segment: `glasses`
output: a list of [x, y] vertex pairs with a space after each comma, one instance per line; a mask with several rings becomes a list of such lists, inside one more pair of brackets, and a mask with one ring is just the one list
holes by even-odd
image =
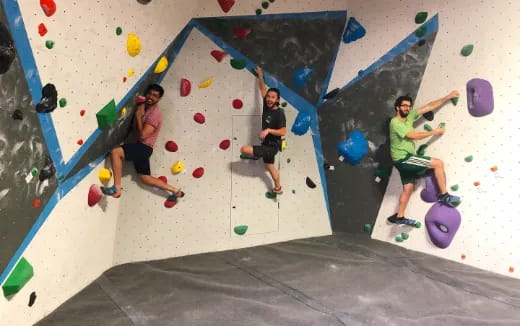
[[405, 107], [409, 108], [412, 106], [407, 104], [406, 104], [404, 105], [400, 105], [400, 107]]

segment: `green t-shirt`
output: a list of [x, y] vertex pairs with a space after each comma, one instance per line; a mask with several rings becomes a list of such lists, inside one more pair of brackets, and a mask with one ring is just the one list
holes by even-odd
[[402, 121], [395, 117], [391, 119], [390, 126], [390, 140], [391, 154], [392, 160], [396, 161], [405, 158], [409, 154], [416, 155], [415, 144], [413, 140], [405, 137], [407, 133], [413, 130], [413, 123], [420, 115], [418, 109], [412, 109], [407, 116], [406, 121]]

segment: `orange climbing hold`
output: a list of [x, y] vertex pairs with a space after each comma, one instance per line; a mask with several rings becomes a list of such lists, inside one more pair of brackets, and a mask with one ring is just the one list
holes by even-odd
[[95, 205], [102, 199], [103, 195], [103, 194], [100, 187], [98, 185], [94, 184], [92, 184], [89, 189], [88, 198], [88, 205], [91, 207]]
[[181, 96], [183, 96], [184, 97], [189, 95], [191, 91], [191, 82], [188, 80], [184, 78], [182, 78], [181, 81], [181, 86], [180, 90]]
[[479, 181], [476, 181], [472, 184], [477, 187], [481, 184], [480, 183]]
[[41, 202], [39, 199], [37, 199], [33, 201], [33, 206], [34, 208], [38, 208], [40, 206]]
[[220, 63], [227, 54], [226, 52], [217, 50], [213, 50], [212, 52], [211, 50], [211, 55]]
[[77, 144], [81, 146], [82, 144], [83, 146], [83, 142], [84, 143], [82, 139], [79, 139], [77, 142]]
[[53, 15], [56, 11], [56, 3], [53, 1], [55, 0], [40, 0], [40, 5], [46, 16], [49, 17]]
[[241, 109], [243, 107], [243, 103], [240, 99], [236, 99], [232, 101], [233, 108], [237, 109]]
[[203, 114], [201, 113], [196, 113], [194, 116], [194, 121], [200, 124], [204, 124], [205, 122], [205, 118]]
[[514, 267], [510, 266], [512, 267], [509, 267], [509, 272], [512, 273], [515, 271]]
[[167, 141], [167, 143], [165, 145], [166, 150], [170, 152], [176, 152], [178, 149], [178, 145], [173, 141]]
[[43, 36], [47, 34], [48, 31], [44, 23], [40, 23], [38, 26], [38, 31], [39, 35], [43, 37]]
[[204, 174], [204, 168], [200, 167], [196, 169], [192, 172], [193, 177], [197, 178], [201, 178]]
[[461, 254], [461, 259], [464, 260], [466, 259], [466, 255], [465, 254]]
[[249, 34], [250, 34], [252, 30], [248, 28], [234, 28], [233, 31], [236, 36], [241, 40], [245, 40]]
[[230, 140], [226, 139], [227, 140], [223, 140], [219, 145], [219, 147], [223, 150], [225, 150], [229, 148], [230, 146]]
[[489, 169], [493, 172], [495, 172], [499, 169], [498, 168], [497, 166], [493, 166]]
[[84, 116], [86, 112], [87, 111], [83, 109], [81, 110], [80, 111], [80, 116]]
[[218, 2], [221, 8], [225, 13], [229, 12], [234, 5], [235, 4], [235, 0], [218, 0]]

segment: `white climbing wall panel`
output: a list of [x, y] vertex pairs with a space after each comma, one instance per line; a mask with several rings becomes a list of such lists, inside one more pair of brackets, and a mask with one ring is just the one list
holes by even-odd
[[[439, 29], [416, 101], [416, 107], [443, 96], [453, 89], [461, 90], [461, 99], [456, 107], [449, 103], [436, 114], [432, 126], [442, 122], [447, 122], [447, 132], [428, 147], [427, 154], [444, 160], [447, 171], [448, 186], [459, 184], [459, 190], [455, 194], [462, 197], [463, 202], [459, 208], [462, 218], [462, 224], [450, 247], [446, 249], [439, 249], [431, 243], [425, 228], [415, 229], [386, 225], [386, 217], [395, 213], [401, 188], [398, 172], [394, 169], [372, 236], [376, 239], [396, 243], [394, 239], [400, 232], [409, 231], [411, 237], [400, 245], [405, 247], [513, 277], [520, 277], [520, 243], [516, 238], [520, 230], [520, 209], [518, 203], [520, 198], [518, 169], [519, 161], [511, 155], [520, 150], [518, 122], [520, 117], [518, 106], [520, 99], [520, 81], [518, 76], [520, 45], [517, 35], [520, 31], [518, 16], [520, 12], [520, 3], [511, 1], [477, 2], [468, 0], [452, 1], [384, 1], [349, 1], [348, 12], [361, 22], [367, 30], [365, 38], [353, 43], [342, 45], [330, 87], [341, 87], [353, 78], [359, 70], [367, 67], [417, 28], [414, 19], [416, 12], [427, 11], [430, 17], [439, 13]], [[491, 115], [479, 118], [472, 117], [467, 111], [466, 82], [474, 78], [484, 78], [493, 85], [495, 110]], [[407, 209], [407, 216], [422, 221], [430, 205], [420, 199], [421, 182]], [[460, 49], [467, 44], [474, 44], [475, 49], [469, 57], [460, 56]], [[473, 154], [474, 161], [468, 164], [463, 158]], [[489, 169], [494, 166], [499, 167], [496, 173]], [[481, 182], [479, 188], [472, 184], [477, 181]], [[340, 64], [348, 59], [350, 64]], [[514, 268], [514, 272], [509, 271], [510, 266]]]
[[[229, 55], [219, 64], [209, 53], [220, 48], [194, 28], [162, 84], [166, 92], [160, 104], [164, 117], [164, 122], [152, 160], [152, 175], [166, 175], [170, 183], [184, 190], [187, 194], [174, 208], [168, 209], [162, 206], [167, 194], [148, 189], [135, 183], [135, 177], [132, 165], [126, 170], [130, 173], [124, 178], [121, 210], [116, 238], [115, 264], [213, 251], [231, 249], [293, 239], [330, 234], [330, 226], [315, 156], [314, 147], [310, 133], [298, 137], [289, 132], [287, 138], [290, 147], [278, 156], [284, 193], [276, 202], [265, 197], [265, 192], [271, 189], [272, 185], [261, 161], [255, 162], [240, 160], [238, 150], [245, 140], [259, 142], [257, 136], [261, 123], [261, 100], [258, 89], [257, 79], [247, 70], [236, 70], [231, 67]], [[190, 96], [180, 97], [180, 78], [187, 78], [193, 83]], [[178, 160], [184, 161], [186, 171], [173, 176], [169, 168]], [[298, 112], [288, 105], [285, 109], [289, 130]], [[232, 231], [236, 224], [249, 224], [249, 231], [243, 236], [238, 236]], [[165, 150], [164, 145], [169, 139], [178, 143], [179, 149], [175, 154]], [[191, 172], [198, 167], [202, 167], [206, 170], [203, 178], [195, 179]], [[205, 114], [206, 122], [202, 125], [195, 122], [193, 116], [198, 112]], [[304, 181], [308, 175], [319, 185], [314, 189], [308, 189]], [[209, 88], [197, 88], [198, 84], [211, 77], [215, 79]], [[245, 104], [241, 110], [232, 108], [232, 101], [238, 97]], [[221, 150], [218, 143], [227, 138], [232, 142], [229, 149]]]

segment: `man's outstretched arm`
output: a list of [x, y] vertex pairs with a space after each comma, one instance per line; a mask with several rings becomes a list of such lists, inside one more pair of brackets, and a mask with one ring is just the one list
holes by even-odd
[[421, 115], [425, 113], [436, 109], [446, 102], [447, 101], [453, 98], [459, 97], [459, 95], [460, 95], [458, 91], [454, 90], [444, 97], [441, 98], [430, 102], [420, 108], [419, 109], [418, 111]]
[[267, 89], [263, 78], [263, 74], [262, 67], [261, 69], [258, 65], [255, 69], [256, 74], [257, 72], [258, 78], [259, 87], [260, 89], [262, 98], [264, 98], [265, 97], [267, 93]]

